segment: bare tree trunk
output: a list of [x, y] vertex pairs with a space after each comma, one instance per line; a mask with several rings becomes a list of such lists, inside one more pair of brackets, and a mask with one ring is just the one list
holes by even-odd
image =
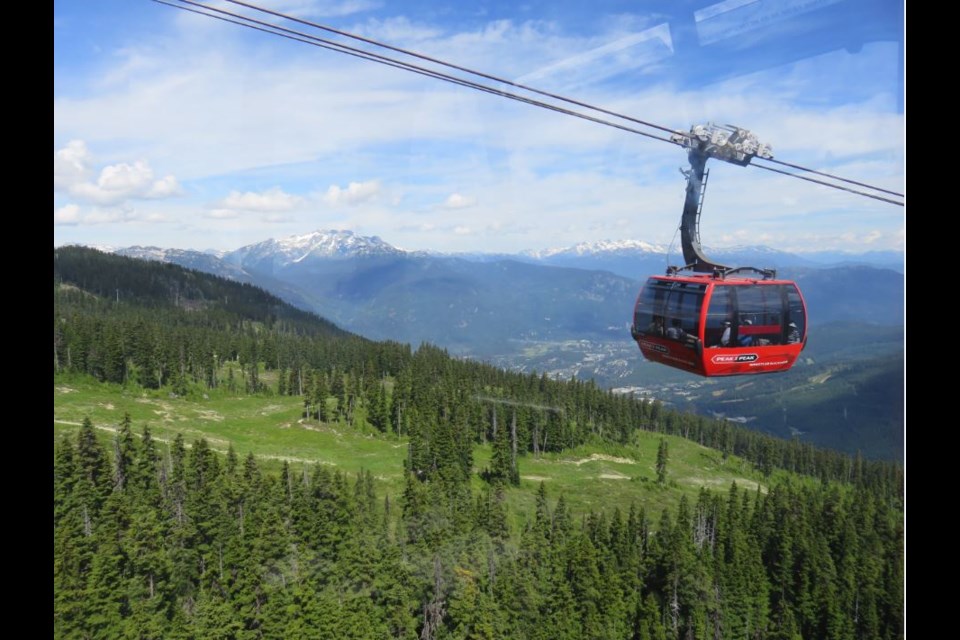
[[443, 590], [442, 567], [439, 555], [434, 556], [434, 592], [430, 602], [424, 605], [424, 625], [420, 636], [421, 640], [435, 640], [437, 633], [445, 614], [445, 602], [443, 598]]
[[670, 607], [672, 629], [675, 635], [678, 632], [680, 607], [678, 599], [678, 584], [679, 578], [674, 576]]
[[115, 490], [123, 491], [125, 480], [124, 472], [121, 465], [116, 462], [120, 460], [119, 434], [113, 438], [113, 448], [115, 465], [114, 480]]

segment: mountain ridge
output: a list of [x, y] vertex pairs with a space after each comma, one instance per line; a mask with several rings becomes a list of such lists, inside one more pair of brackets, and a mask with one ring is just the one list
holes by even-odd
[[[516, 349], [509, 344], [534, 340], [628, 340], [627, 330], [636, 294], [645, 277], [663, 272], [668, 257], [657, 245], [640, 241], [609, 241], [581, 244], [562, 250], [544, 252], [542, 260], [528, 255], [490, 254], [482, 256], [401, 250], [376, 236], [362, 236], [346, 230], [321, 230], [251, 244], [217, 257], [206, 252], [150, 247], [133, 247], [117, 250], [117, 254], [177, 264], [265, 288], [291, 303], [317, 313], [349, 329], [376, 339], [392, 339], [417, 343], [429, 340], [463, 354], [492, 355]], [[869, 323], [902, 324], [902, 276], [891, 271], [869, 266], [814, 267], [792, 255], [762, 246], [737, 248], [738, 254], [713, 253], [724, 262], [778, 267], [781, 276], [797, 280], [808, 299], [811, 317], [817, 322], [866, 318]]]
[[[250, 255], [271, 253], [283, 256], [283, 264], [305, 259], [310, 256], [317, 258], [343, 258], [364, 255], [432, 255], [442, 257], [456, 257], [486, 261], [508, 257], [525, 261], [546, 261], [567, 258], [584, 258], [608, 256], [654, 256], [666, 258], [671, 255], [670, 247], [637, 239], [610, 239], [578, 243], [570, 246], [530, 249], [514, 252], [460, 252], [450, 253], [432, 250], [409, 250], [397, 247], [377, 236], [367, 236], [343, 229], [317, 230], [310, 232], [268, 239], [229, 250], [165, 249], [135, 245], [128, 247], [115, 247], [107, 245], [87, 245], [108, 252], [129, 252], [135, 249], [154, 249], [154, 259], [164, 259], [164, 252], [179, 252], [183, 255], [202, 254], [237, 262]], [[832, 266], [859, 264], [888, 267], [892, 265], [904, 265], [905, 253], [888, 250], [857, 253], [833, 250], [800, 253], [784, 251], [764, 245], [737, 245], [725, 247], [703, 247], [706, 252], [732, 262], [744, 262], [743, 258], [765, 257], [773, 262], [770, 266]], [[680, 251], [674, 250], [678, 260]]]

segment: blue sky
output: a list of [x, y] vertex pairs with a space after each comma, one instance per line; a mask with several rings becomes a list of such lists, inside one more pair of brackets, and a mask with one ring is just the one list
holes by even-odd
[[[64, 1], [54, 5], [54, 244], [146, 245], [221, 250], [319, 229], [350, 229], [410, 249], [505, 252], [566, 246], [589, 241], [634, 239], [666, 244], [674, 239], [683, 199], [685, 154], [675, 146], [187, 13], [147, 0]], [[903, 4], [884, 0], [740, 0], [446, 3], [363, 0], [260, 0], [259, 4], [678, 129], [709, 120], [749, 128], [772, 147], [776, 158], [904, 192]], [[903, 249], [906, 209], [754, 169], [713, 163], [700, 234], [707, 247], [760, 244], [791, 251]], [[216, 6], [245, 11], [220, 0]]]

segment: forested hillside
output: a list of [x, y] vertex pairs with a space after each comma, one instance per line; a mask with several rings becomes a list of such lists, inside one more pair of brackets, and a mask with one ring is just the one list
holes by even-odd
[[[353, 337], [256, 289], [167, 265], [123, 259], [80, 248], [55, 249], [54, 380], [77, 376], [190, 398], [228, 388], [232, 394], [299, 398], [304, 421], [404, 438], [407, 446], [402, 495], [385, 495], [369, 472], [352, 478], [321, 465], [285, 463], [279, 473], [262, 470], [257, 458], [215, 453], [204, 438], [160, 447], [147, 426], [138, 437], [129, 418], [120, 421], [112, 438], [98, 438], [91, 421], [56, 442], [54, 472], [54, 617], [56, 637], [211, 638], [897, 638], [903, 635], [903, 468], [788, 441], [602, 390], [590, 381], [556, 381], [451, 358], [435, 347], [373, 342]], [[696, 501], [681, 497], [677, 507], [649, 513], [644, 503], [610, 504], [600, 512], [576, 514], [542, 486], [531, 513], [507, 514], [506, 495], [517, 489], [524, 459], [593, 443], [630, 443], [638, 432], [680, 436], [750, 462], [769, 478], [768, 490], [703, 489]], [[479, 443], [490, 443], [493, 452], [478, 487], [473, 451]], [[664, 473], [661, 490], [672, 491]]]

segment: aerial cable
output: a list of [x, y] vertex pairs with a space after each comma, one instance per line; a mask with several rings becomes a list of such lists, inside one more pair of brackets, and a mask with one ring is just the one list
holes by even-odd
[[612, 111], [583, 102], [535, 88], [513, 81], [412, 51], [331, 27], [285, 14], [239, 0], [226, 0], [227, 2], [252, 9], [278, 17], [386, 49], [480, 77], [571, 104], [589, 109], [669, 133], [690, 136], [687, 133]]
[[[750, 166], [785, 175], [814, 183], [831, 187], [840, 190], [860, 195], [892, 204], [900, 206], [905, 206], [902, 202], [895, 201], [878, 195], [868, 193], [839, 185], [834, 184], [771, 167], [755, 164], [749, 165]], [[867, 185], [869, 188], [892, 193], [886, 190]]]
[[[631, 127], [569, 109], [516, 94], [399, 60], [291, 29], [220, 9], [191, 0], [178, 0], [171, 2], [164, 0], [153, 0], [158, 3], [214, 18], [274, 35], [323, 48], [408, 71], [528, 104], [661, 141], [678, 144], [672, 140]], [[187, 4], [235, 18], [233, 19], [182, 6]]]
[[[155, 2], [303, 43], [338, 52], [476, 90], [521, 102], [643, 136], [681, 146], [679, 142], [607, 120], [478, 83], [473, 81], [341, 43], [190, 0], [154, 0]], [[374, 40], [277, 12], [238, 0], [225, 0], [230, 3], [360, 41], [437, 64], [582, 107], [679, 136], [690, 138], [690, 134], [551, 93]], [[747, 165], [900, 206], [905, 204], [884, 197], [762, 165], [752, 163]], [[897, 196], [902, 198], [904, 194], [772, 158], [756, 158], [836, 180]], [[185, 4], [203, 8], [206, 12], [188, 8]], [[216, 12], [230, 17], [219, 16], [208, 12]]]
[[[904, 197], [904, 194], [850, 179], [845, 178], [828, 173], [816, 170], [773, 158], [757, 158], [760, 160], [786, 166], [829, 178], [848, 183], [853, 184], [900, 197]], [[783, 172], [789, 175], [797, 175], [791, 173]], [[895, 204], [901, 204], [897, 202], [892, 202]], [[759, 168], [768, 168], [761, 166]], [[860, 193], [855, 191], [853, 193]], [[891, 202], [889, 200], [884, 201]]]
[[[687, 133], [580, 101], [532, 87], [490, 74], [452, 63], [376, 40], [296, 17], [240, 0], [226, 0], [227, 2], [332, 33], [450, 68], [565, 102], [666, 132], [689, 137]], [[901, 197], [903, 194], [799, 165], [771, 158], [765, 160], [775, 163], [836, 180]]]
[[[328, 42], [314, 36], [248, 18], [220, 10], [188, 0], [152, 0], [155, 2], [179, 9], [259, 31], [298, 42], [326, 49], [399, 69], [410, 71], [470, 88], [478, 88], [464, 81], [460, 81], [454, 78], [439, 76], [434, 72], [427, 70], [422, 71], [410, 68], [407, 64], [360, 51], [347, 49], [335, 43], [325, 44]], [[183, 3], [191, 4], [216, 11], [220, 11], [240, 19], [234, 19], [183, 6]], [[265, 26], [257, 26], [249, 22], [257, 23]]]

